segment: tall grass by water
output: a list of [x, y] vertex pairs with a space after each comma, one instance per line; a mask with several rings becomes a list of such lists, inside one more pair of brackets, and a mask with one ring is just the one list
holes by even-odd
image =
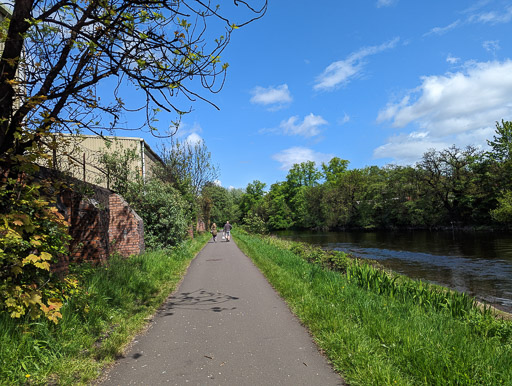
[[196, 239], [188, 241], [173, 249], [150, 252], [128, 258], [113, 257], [107, 266], [94, 268], [83, 265], [74, 268], [75, 274], [79, 280], [81, 288], [68, 301], [62, 309], [63, 319], [56, 325], [46, 320], [30, 321], [14, 321], [5, 313], [0, 313], [0, 384], [84, 384], [96, 378], [105, 364], [112, 362], [130, 340], [148, 321], [150, 317], [175, 288], [183, 276], [190, 262], [207, 241], [209, 234], [204, 234]]
[[242, 250], [251, 258], [289, 305], [293, 311], [310, 330], [318, 344], [350, 385], [391, 385], [512, 384], [512, 322], [498, 319], [488, 308], [484, 311], [468, 296], [396, 275], [349, 258], [341, 253], [328, 253], [311, 247], [272, 238], [264, 238], [235, 231], [235, 240]]

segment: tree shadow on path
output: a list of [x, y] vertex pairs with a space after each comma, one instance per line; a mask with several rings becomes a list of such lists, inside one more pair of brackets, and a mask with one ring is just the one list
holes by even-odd
[[169, 316], [174, 314], [173, 310], [178, 309], [184, 309], [202, 311], [208, 311], [219, 312], [237, 309], [233, 306], [229, 308], [229, 302], [240, 299], [237, 297], [221, 293], [208, 291], [203, 289], [200, 289], [192, 292], [184, 292], [174, 295], [167, 301], [159, 312], [160, 316]]

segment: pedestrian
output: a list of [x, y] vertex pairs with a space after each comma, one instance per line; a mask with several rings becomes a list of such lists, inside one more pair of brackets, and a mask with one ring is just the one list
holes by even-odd
[[216, 223], [213, 223], [211, 227], [211, 231], [212, 237], [214, 242], [216, 242], [217, 234], [217, 228]]
[[227, 221], [223, 228], [226, 239], [226, 241], [230, 241], [230, 232], [232, 228], [231, 224]]

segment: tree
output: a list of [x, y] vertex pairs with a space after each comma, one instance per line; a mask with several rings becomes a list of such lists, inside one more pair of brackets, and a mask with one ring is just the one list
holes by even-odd
[[470, 194], [471, 186], [473, 179], [472, 167], [476, 160], [480, 157], [480, 153], [474, 147], [469, 146], [462, 150], [454, 145], [449, 148], [441, 151], [431, 150], [425, 153], [422, 160], [417, 165], [420, 178], [425, 183], [427, 188], [424, 192], [433, 196], [444, 208], [447, 217], [444, 221], [462, 221], [470, 216], [471, 208], [467, 201], [471, 199]]
[[307, 195], [307, 190], [312, 187], [318, 185], [318, 180], [323, 176], [316, 167], [315, 162], [311, 161], [307, 161], [293, 165], [286, 177], [286, 201], [292, 212], [294, 225], [300, 227], [309, 227], [310, 221], [308, 220], [306, 199]]
[[228, 220], [232, 223], [238, 222], [237, 207], [235, 200], [235, 196], [227, 189], [212, 183], [208, 183], [203, 188], [201, 194], [201, 199], [203, 203], [203, 218], [207, 225], [208, 226], [214, 222], [218, 225], [222, 225]]
[[269, 193], [265, 196], [266, 202], [266, 214], [268, 218], [268, 224], [270, 229], [287, 229], [293, 226], [293, 222], [292, 213], [286, 201], [286, 187], [284, 182], [281, 182], [272, 184]]
[[391, 165], [384, 168], [385, 178], [384, 188], [379, 196], [382, 198], [382, 217], [376, 219], [379, 227], [408, 226], [420, 226], [425, 224], [423, 216], [426, 208], [422, 208], [418, 206], [421, 189], [421, 182], [417, 177], [417, 171], [411, 166], [403, 166]]
[[[118, 147], [119, 150], [115, 150], [117, 138], [115, 138], [113, 142], [105, 141], [105, 148], [99, 152], [98, 162], [102, 169], [106, 172], [108, 187], [125, 198], [127, 199], [130, 189], [134, 189], [132, 185], [136, 185], [138, 191], [143, 182], [142, 177], [132, 166], [137, 159], [137, 151], [133, 148], [124, 148]], [[98, 184], [104, 181], [104, 175], [100, 175], [97, 179], [96, 183]]]
[[331, 184], [335, 184], [341, 180], [343, 173], [345, 173], [347, 169], [349, 162], [348, 160], [343, 160], [337, 157], [333, 157], [328, 164], [322, 163], [322, 167], [323, 173], [327, 183]]
[[205, 143], [202, 139], [196, 142], [186, 141], [182, 141], [172, 138], [170, 147], [163, 146], [161, 153], [161, 157], [164, 162], [165, 167], [157, 173], [163, 180], [175, 184], [177, 188], [185, 193], [188, 188], [194, 196], [198, 197], [203, 187], [214, 182], [218, 177], [218, 167], [214, 165], [211, 160], [211, 152], [209, 152]]
[[311, 161], [306, 161], [299, 164], [294, 164], [287, 174], [287, 183], [290, 189], [294, 189], [303, 186], [313, 186], [317, 185], [318, 181], [322, 176], [315, 166], [315, 162]]
[[[237, 23], [227, 18], [228, 9], [198, 0], [169, 1], [165, 0], [94, 0], [88, 1], [66, 0], [15, 0], [2, 3], [13, 7], [7, 31], [0, 36], [5, 36], [5, 45], [0, 61], [0, 154], [4, 173], [10, 170], [10, 164], [19, 162], [19, 156], [43, 144], [50, 131], [67, 131], [72, 133], [86, 129], [98, 134], [101, 128], [116, 128], [122, 112], [145, 111], [145, 124], [151, 132], [155, 131], [155, 114], [160, 111], [174, 112], [178, 117], [191, 109], [178, 107], [170, 100], [178, 96], [185, 100], [206, 99], [199, 94], [204, 89], [216, 92], [221, 88], [228, 65], [220, 62], [220, 55], [227, 45], [234, 30], [264, 15], [267, 7], [266, 0], [261, 0], [259, 8], [255, 8], [248, 1], [234, 0], [233, 4], [249, 10], [250, 16]], [[141, 106], [127, 106], [120, 92], [124, 85], [131, 85], [140, 95]], [[99, 87], [113, 91], [110, 98], [97, 93]], [[209, 33], [223, 24], [216, 39]]]
[[496, 221], [509, 224], [512, 223], [512, 192], [507, 190], [502, 197], [498, 198], [498, 204], [496, 208], [490, 212], [492, 217]]
[[263, 203], [263, 199], [265, 194], [264, 190], [266, 186], [266, 184], [258, 180], [254, 180], [253, 182], [248, 184], [245, 192], [242, 196], [240, 202], [240, 207], [241, 215], [242, 219], [246, 217], [251, 211], [256, 212], [260, 212], [261, 207]]
[[342, 226], [350, 225], [355, 226], [364, 226], [368, 225], [366, 221], [361, 221], [360, 215], [361, 213], [360, 207], [362, 203], [364, 208], [366, 201], [365, 203], [366, 197], [364, 195], [368, 180], [367, 175], [367, 170], [361, 169], [352, 169], [343, 174], [343, 178], [337, 187], [338, 189], [338, 194], [341, 195], [344, 208], [341, 209], [342, 216], [339, 220]]
[[500, 162], [512, 161], [512, 122], [502, 120], [501, 126], [497, 121], [496, 124], [495, 136], [493, 136], [493, 140], [488, 140], [487, 143], [493, 150], [487, 154], [492, 158]]
[[[483, 163], [487, 168], [487, 173], [484, 174], [488, 192], [492, 192], [491, 198], [486, 200], [493, 206], [498, 205], [497, 209], [491, 213], [493, 219], [504, 223], [502, 214], [506, 212], [505, 208], [509, 207], [510, 192], [512, 192], [512, 122], [502, 120], [501, 125], [497, 122], [496, 125], [495, 135], [492, 141], [486, 141], [491, 148], [486, 154], [488, 158], [487, 162]], [[488, 209], [484, 212], [488, 213]]]
[[240, 207], [240, 203], [244, 193], [242, 189], [229, 188], [228, 193], [229, 197], [232, 204], [228, 212], [228, 217], [232, 223], [238, 223], [242, 218]]

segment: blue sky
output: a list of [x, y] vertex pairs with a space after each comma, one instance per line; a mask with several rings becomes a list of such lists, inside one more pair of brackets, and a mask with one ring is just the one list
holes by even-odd
[[[201, 101], [194, 103], [192, 112], [184, 116], [178, 135], [183, 140], [204, 139], [214, 161], [220, 168], [219, 182], [225, 187], [244, 188], [255, 179], [271, 184], [285, 179], [288, 170], [295, 163], [311, 160], [319, 165], [335, 156], [350, 161], [349, 168], [360, 168], [371, 165], [414, 164], [430, 148], [442, 149], [454, 144], [462, 147], [469, 144], [485, 148], [487, 139], [492, 139], [496, 121], [512, 120], [512, 1], [491, 0], [477, 1], [440, 0], [422, 1], [389, 0], [331, 1], [326, 0], [289, 2], [271, 0], [264, 18], [236, 31], [222, 58], [230, 64], [225, 85], [220, 94], [204, 95], [220, 107], [220, 111]], [[157, 148], [159, 141], [146, 137], [151, 146]], [[162, 127], [168, 121], [161, 119]]]

